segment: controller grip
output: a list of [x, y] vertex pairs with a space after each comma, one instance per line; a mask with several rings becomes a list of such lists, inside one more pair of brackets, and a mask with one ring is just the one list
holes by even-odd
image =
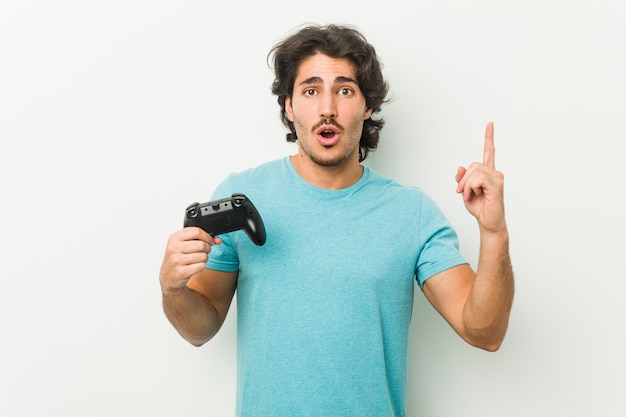
[[248, 236], [252, 242], [259, 246], [263, 246], [266, 241], [266, 233], [264, 225], [258, 213], [256, 215], [252, 215], [247, 218], [247, 223], [243, 230]]

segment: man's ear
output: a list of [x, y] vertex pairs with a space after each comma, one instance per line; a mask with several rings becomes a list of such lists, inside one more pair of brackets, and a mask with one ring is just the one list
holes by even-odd
[[289, 120], [292, 122], [294, 121], [293, 114], [293, 110], [291, 104], [291, 99], [288, 95], [286, 98], [285, 96], [285, 112]]
[[367, 108], [365, 113], [364, 116], [363, 120], [366, 120], [370, 118], [373, 112], [373, 109], [371, 108]]

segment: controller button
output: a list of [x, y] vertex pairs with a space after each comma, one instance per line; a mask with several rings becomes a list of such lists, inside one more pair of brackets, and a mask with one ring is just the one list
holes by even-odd
[[245, 198], [241, 197], [235, 197], [233, 200], [233, 205], [236, 207], [240, 207], [244, 204]]

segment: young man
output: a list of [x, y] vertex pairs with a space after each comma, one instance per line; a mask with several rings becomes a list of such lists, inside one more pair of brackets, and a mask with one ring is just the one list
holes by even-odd
[[480, 228], [480, 261], [475, 273], [458, 251], [457, 236], [433, 201], [417, 188], [401, 186], [360, 164], [376, 146], [383, 120], [375, 117], [389, 92], [373, 47], [354, 28], [331, 26], [307, 26], [272, 48], [276, 78], [272, 88], [281, 107], [282, 120], [289, 129], [288, 140], [297, 141], [297, 154], [227, 177], [213, 194], [215, 198], [243, 192], [252, 200], [266, 225], [267, 243], [256, 247], [241, 230], [215, 238], [197, 228], [186, 228], [170, 235], [160, 274], [165, 315], [188, 342], [200, 346], [212, 338], [224, 321], [236, 289], [238, 296], [238, 379], [237, 414], [243, 416], [405, 416], [408, 335], [415, 279], [432, 305], [466, 342], [492, 352], [499, 348], [506, 333], [513, 296], [513, 275], [508, 252], [508, 235], [503, 206], [503, 177], [494, 167], [493, 124], [487, 124], [483, 162], [457, 169], [457, 190]]

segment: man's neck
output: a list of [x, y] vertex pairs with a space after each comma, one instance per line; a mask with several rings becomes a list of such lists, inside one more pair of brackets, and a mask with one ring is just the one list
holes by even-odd
[[354, 184], [359, 181], [363, 174], [363, 166], [358, 161], [331, 167], [322, 166], [315, 163], [305, 156], [299, 153], [290, 157], [292, 165], [298, 174], [306, 181], [312, 185], [320, 188], [337, 190], [346, 188]]

